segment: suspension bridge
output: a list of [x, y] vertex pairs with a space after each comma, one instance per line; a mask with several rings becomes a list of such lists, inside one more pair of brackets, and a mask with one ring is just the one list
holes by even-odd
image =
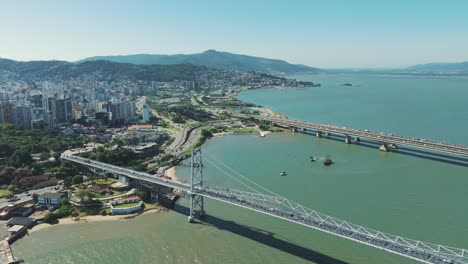
[[[379, 231], [355, 224], [321, 213], [288, 199], [265, 188], [231, 168], [213, 155], [205, 151], [202, 160], [202, 150], [198, 148], [192, 151], [191, 162], [191, 172], [190, 183], [187, 184], [168, 179], [161, 178], [145, 173], [68, 154], [62, 154], [61, 159], [80, 164], [93, 169], [143, 182], [180, 190], [188, 194], [190, 198], [190, 213], [188, 217], [188, 222], [195, 222], [197, 218], [201, 218], [206, 214], [204, 202], [205, 198], [216, 200], [284, 220], [336, 236], [363, 244], [424, 263], [449, 264], [468, 264], [468, 250], [425, 242]], [[206, 185], [203, 176], [203, 166], [212, 166], [246, 187], [249, 191]]]

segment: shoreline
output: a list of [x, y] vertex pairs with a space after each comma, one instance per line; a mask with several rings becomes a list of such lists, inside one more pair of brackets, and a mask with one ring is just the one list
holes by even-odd
[[93, 215], [87, 216], [80, 218], [66, 218], [58, 219], [58, 223], [53, 224], [43, 223], [35, 226], [29, 230], [28, 229], [28, 234], [31, 234], [35, 232], [63, 225], [81, 224], [110, 221], [123, 221], [127, 220], [132, 219], [138, 216], [148, 214], [153, 214], [165, 212], [168, 210], [162, 207], [163, 208], [155, 208], [144, 211], [137, 213], [125, 215], [108, 215], [104, 216], [100, 215]]
[[165, 176], [171, 177], [171, 179], [178, 182], [182, 182], [177, 176], [176, 171], [176, 167], [178, 165], [173, 166], [165, 170]]

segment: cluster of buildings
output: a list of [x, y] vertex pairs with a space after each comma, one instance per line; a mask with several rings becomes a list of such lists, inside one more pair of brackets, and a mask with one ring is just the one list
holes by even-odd
[[25, 129], [49, 129], [67, 126], [74, 122], [83, 123], [95, 122], [106, 124], [146, 123], [150, 121], [150, 109], [145, 100], [141, 100], [140, 96], [145, 94], [151, 90], [156, 89], [161, 84], [153, 82], [149, 85], [131, 85], [125, 82], [95, 82], [94, 85], [86, 82], [72, 81], [62, 81], [55, 83], [46, 81], [29, 84], [21, 82], [11, 82], [5, 83], [0, 81], [0, 123], [10, 123]]
[[46, 193], [42, 194], [39, 194], [37, 198], [37, 203], [30, 203], [14, 204], [16, 203], [9, 204], [0, 209], [0, 220], [8, 220], [5, 225], [6, 231], [6, 239], [10, 244], [22, 236], [27, 232], [27, 229], [34, 225], [36, 221], [42, 219], [48, 211], [44, 210], [47, 209], [52, 210], [60, 207], [64, 196], [62, 193]]

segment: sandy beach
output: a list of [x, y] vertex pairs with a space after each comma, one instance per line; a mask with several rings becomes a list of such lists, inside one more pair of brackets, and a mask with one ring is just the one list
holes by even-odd
[[220, 132], [218, 133], [214, 133], [213, 136], [222, 136], [232, 134], [234, 134], [234, 132]]
[[30, 234], [34, 232], [50, 228], [61, 225], [80, 224], [90, 223], [94, 222], [111, 221], [125, 221], [133, 218], [140, 215], [156, 213], [167, 211], [167, 209], [163, 208], [156, 208], [148, 210], [139, 213], [124, 215], [109, 215], [105, 216], [99, 215], [87, 216], [80, 218], [67, 218], [59, 219], [57, 224], [50, 224], [44, 223], [37, 225], [28, 231]]
[[176, 167], [174, 166], [170, 168], [165, 170], [165, 175], [169, 177], [171, 177], [172, 180], [179, 182], [181, 182], [181, 181], [178, 177], [177, 179], [176, 171]]

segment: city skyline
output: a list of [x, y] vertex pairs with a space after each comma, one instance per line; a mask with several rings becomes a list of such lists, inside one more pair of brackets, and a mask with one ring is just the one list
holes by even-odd
[[468, 24], [468, 18], [464, 15], [468, 9], [468, 3], [464, 1], [452, 1], [445, 3], [434, 1], [393, 1], [389, 3], [377, 3], [365, 0], [349, 2], [339, 1], [324, 2], [312, 1], [296, 1], [287, 4], [267, 1], [224, 3], [213, 1], [199, 1], [195, 3], [187, 1], [164, 2], [160, 1], [83, 1], [77, 2], [52, 0], [38, 2], [30, 1], [0, 2], [0, 9], [4, 11], [0, 19], [0, 23], [8, 26], [0, 28], [2, 39], [0, 46], [0, 57], [17, 60], [58, 60], [75, 61], [91, 56], [141, 54], [190, 54], [212, 49], [247, 55], [286, 60], [291, 63], [326, 68], [382, 68], [403, 67], [416, 64], [436, 62], [457, 62], [468, 61], [468, 30], [464, 25]]

